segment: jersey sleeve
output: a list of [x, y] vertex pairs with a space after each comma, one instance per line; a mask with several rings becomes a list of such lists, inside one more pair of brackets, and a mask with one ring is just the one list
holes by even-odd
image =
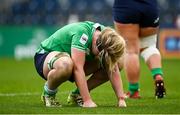
[[75, 48], [82, 51], [86, 52], [86, 50], [88, 46], [88, 41], [89, 39], [88, 34], [84, 33], [81, 33], [73, 35], [72, 41], [71, 48]]

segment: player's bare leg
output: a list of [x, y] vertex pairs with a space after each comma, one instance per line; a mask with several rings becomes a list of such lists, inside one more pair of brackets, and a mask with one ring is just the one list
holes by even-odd
[[156, 33], [158, 32], [158, 28], [154, 28], [151, 27], [147, 28], [142, 28], [140, 34], [143, 40], [142, 41], [142, 45], [141, 54], [149, 68], [151, 70], [152, 76], [155, 81], [155, 94], [156, 98], [163, 98], [165, 96], [166, 92], [164, 87], [163, 76], [161, 60], [161, 56], [158, 49], [156, 47], [157, 39], [157, 35]]
[[45, 78], [46, 76], [47, 81], [44, 86], [44, 91], [42, 95], [42, 98], [44, 102], [45, 106], [50, 107], [57, 107], [62, 105], [55, 99], [55, 98], [57, 91], [57, 87], [65, 81], [68, 80], [72, 73], [73, 65], [71, 58], [66, 54], [67, 55], [62, 55], [58, 52], [52, 52], [50, 53], [49, 53], [45, 60], [44, 65], [43, 71], [44, 73]]
[[123, 24], [115, 22], [115, 27], [117, 32], [125, 39], [127, 46], [127, 52], [124, 58], [125, 58], [124, 63], [124, 67], [127, 78], [129, 82], [129, 89], [128, 96], [132, 98], [139, 98], [139, 82], [140, 72], [139, 55], [139, 50], [140, 46], [139, 41], [139, 28], [138, 24]]

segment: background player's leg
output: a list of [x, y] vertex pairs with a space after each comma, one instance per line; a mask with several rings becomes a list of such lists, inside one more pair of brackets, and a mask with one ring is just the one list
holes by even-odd
[[163, 74], [161, 60], [161, 56], [159, 51], [156, 47], [157, 39], [157, 33], [156, 35], [158, 28], [154, 28], [150, 27], [149, 28], [145, 28], [141, 29], [140, 33], [142, 37], [141, 40], [141, 47], [142, 47], [141, 51], [141, 55], [145, 55], [141, 57], [145, 58], [144, 59], [152, 74], [152, 76], [155, 81], [155, 96], [159, 98], [160, 98], [164, 97], [165, 93], [165, 91], [163, 79]]
[[[139, 94], [137, 93], [139, 88], [139, 83], [140, 72], [139, 55], [139, 47], [140, 49], [139, 42], [139, 25], [137, 24], [124, 24], [116, 23], [115, 21], [115, 27], [117, 32], [121, 35], [122, 35], [125, 40], [127, 44], [127, 52], [124, 58], [124, 66], [126, 75], [129, 82], [129, 87], [130, 97], [139, 98]], [[134, 95], [135, 93], [135, 97]]]

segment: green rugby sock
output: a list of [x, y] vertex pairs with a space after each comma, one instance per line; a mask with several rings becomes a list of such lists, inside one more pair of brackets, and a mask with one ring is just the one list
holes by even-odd
[[136, 83], [129, 83], [129, 90], [131, 95], [132, 95], [137, 91], [139, 90], [139, 83], [138, 82]]
[[153, 68], [151, 71], [152, 76], [155, 80], [156, 75], [161, 75], [163, 78], [163, 72], [161, 68]]
[[74, 94], [80, 94], [79, 89], [77, 88], [73, 91], [71, 92]]
[[48, 88], [48, 84], [46, 83], [45, 82], [44, 88], [44, 92], [43, 92], [45, 96], [52, 96], [56, 95], [57, 91], [57, 89], [53, 90], [52, 90]]

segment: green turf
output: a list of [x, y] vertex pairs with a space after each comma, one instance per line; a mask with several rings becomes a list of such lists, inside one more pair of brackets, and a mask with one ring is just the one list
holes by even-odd
[[[36, 113], [41, 114], [59, 113], [68, 114], [97, 114], [95, 113], [102, 114], [130, 114], [134, 113], [138, 114], [145, 113], [152, 114], [150, 113], [159, 114], [167, 114], [180, 113], [180, 90], [179, 86], [180, 82], [180, 60], [163, 60], [163, 67], [165, 78], [165, 84], [167, 88], [167, 97], [163, 99], [156, 100], [154, 97], [153, 81], [149, 71], [142, 61], [141, 63], [142, 69], [141, 74], [141, 78], [140, 82], [141, 92], [142, 99], [136, 100], [130, 99], [126, 99], [128, 108], [120, 108], [116, 107], [117, 101], [113, 91], [109, 83], [104, 84], [91, 92], [91, 95], [94, 101], [98, 104], [98, 108], [83, 108], [72, 106], [70, 106], [65, 102], [69, 92], [76, 86], [68, 81], [60, 86], [58, 95], [57, 96], [60, 100], [63, 105], [62, 108], [45, 108], [40, 100], [40, 96], [44, 82], [37, 74], [33, 66], [33, 61], [31, 60], [16, 61], [13, 59], [5, 58], [1, 58], [0, 61], [0, 113], [8, 114], [13, 113], [17, 114], [22, 113], [27, 114], [25, 113], [34, 114]], [[123, 74], [124, 89], [127, 89], [127, 82]]]

